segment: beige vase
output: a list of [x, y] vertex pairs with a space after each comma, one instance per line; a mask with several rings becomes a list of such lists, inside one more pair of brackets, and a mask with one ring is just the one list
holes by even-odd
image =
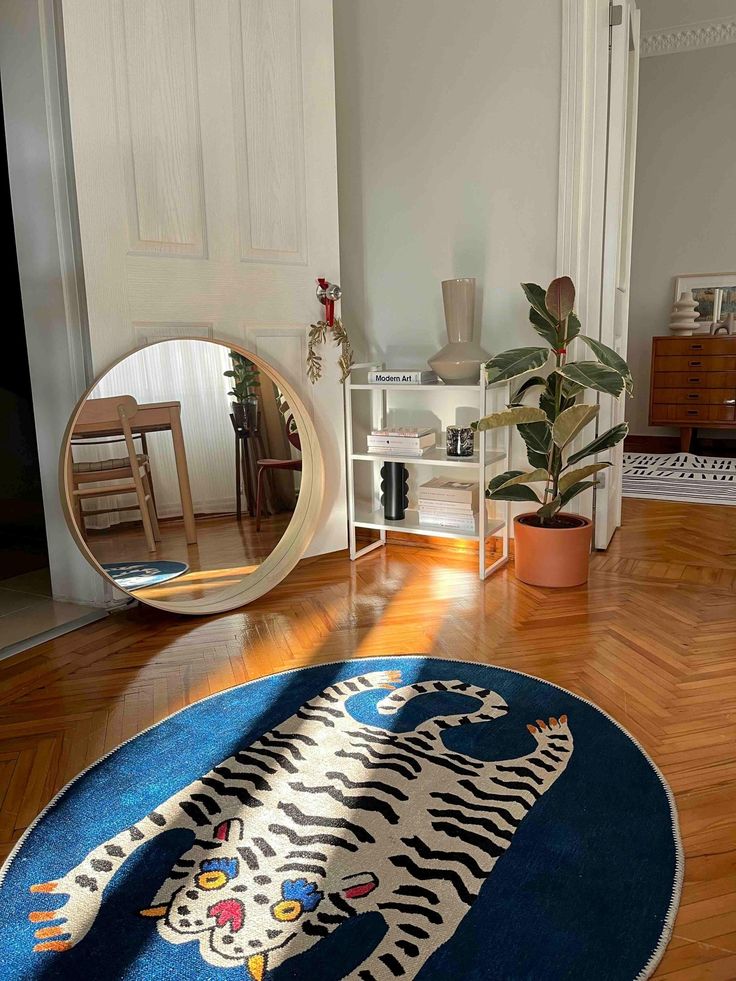
[[536, 513], [526, 513], [517, 516], [514, 520], [515, 573], [518, 580], [531, 585], [558, 588], [582, 585], [587, 581], [592, 537], [592, 521], [580, 515], [566, 514], [560, 517], [570, 522], [568, 527], [545, 527], [527, 522], [536, 520]]
[[475, 311], [475, 277], [442, 281], [442, 288], [448, 343], [428, 361], [429, 365], [446, 384], [475, 384], [479, 382], [481, 364], [489, 359], [489, 355], [473, 339]]

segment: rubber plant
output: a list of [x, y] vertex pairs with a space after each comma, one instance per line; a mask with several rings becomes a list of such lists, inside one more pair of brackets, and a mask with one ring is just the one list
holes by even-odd
[[224, 376], [231, 379], [232, 388], [226, 393], [233, 397], [238, 404], [245, 404], [249, 396], [254, 395], [254, 389], [260, 386], [258, 370], [250, 360], [238, 352], [230, 351], [229, 356], [232, 363], [231, 369], [224, 372]]
[[[564, 276], [554, 280], [546, 290], [534, 283], [522, 283], [522, 288], [530, 304], [529, 321], [546, 345], [513, 349], [494, 356], [485, 365], [489, 383], [511, 380], [529, 372], [546, 368], [553, 358], [550, 373], [530, 375], [517, 387], [506, 409], [483, 418], [472, 424], [477, 431], [515, 425], [526, 446], [529, 470], [510, 470], [490, 480], [485, 496], [494, 500], [535, 503], [538, 526], [554, 528], [566, 526], [558, 513], [576, 497], [594, 484], [594, 475], [612, 465], [608, 462], [581, 463], [619, 443], [629, 431], [626, 422], [613, 426], [576, 451], [571, 451], [572, 442], [599, 413], [599, 405], [584, 402], [585, 392], [592, 391], [618, 398], [633, 391], [632, 375], [625, 360], [609, 347], [582, 333], [580, 321], [574, 312], [575, 288], [571, 278]], [[577, 338], [593, 356], [592, 360], [573, 361], [568, 358], [568, 346]], [[523, 403], [532, 393], [538, 393], [538, 407]]]

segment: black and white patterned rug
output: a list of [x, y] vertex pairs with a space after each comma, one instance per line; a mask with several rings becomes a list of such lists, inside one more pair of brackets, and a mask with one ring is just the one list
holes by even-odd
[[665, 454], [625, 453], [623, 464], [623, 497], [665, 500], [693, 503], [707, 503], [736, 505], [736, 459], [700, 456], [687, 453]]

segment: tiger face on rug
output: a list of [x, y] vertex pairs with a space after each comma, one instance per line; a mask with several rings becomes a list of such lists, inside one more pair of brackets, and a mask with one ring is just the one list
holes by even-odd
[[110, 880], [134, 851], [164, 831], [184, 827], [195, 832], [194, 844], [178, 860], [142, 915], [155, 918], [160, 936], [174, 945], [197, 940], [203, 960], [218, 967], [245, 966], [248, 978], [261, 981], [267, 971], [313, 946], [348, 919], [369, 911], [379, 911], [389, 928], [372, 953], [347, 976], [348, 981], [381, 981], [397, 977], [414, 978], [430, 955], [452, 936], [527, 813], [565, 770], [574, 745], [565, 715], [526, 726], [537, 744], [532, 753], [514, 760], [486, 762], [446, 749], [441, 736], [448, 727], [491, 721], [507, 713], [507, 705], [497, 693], [460, 681], [423, 681], [393, 690], [376, 704], [380, 714], [394, 715], [410, 700], [429, 692], [455, 692], [480, 701], [475, 711], [433, 718], [405, 733], [357, 722], [347, 709], [350, 697], [372, 688], [393, 688], [401, 680], [399, 671], [369, 672], [333, 685], [304, 703], [295, 714], [158, 806], [154, 811], [91, 851], [79, 865], [60, 878], [31, 887], [31, 891], [69, 895], [61, 909], [31, 913], [32, 922], [61, 921], [38, 929], [36, 951], [62, 952], [77, 944], [91, 928]]

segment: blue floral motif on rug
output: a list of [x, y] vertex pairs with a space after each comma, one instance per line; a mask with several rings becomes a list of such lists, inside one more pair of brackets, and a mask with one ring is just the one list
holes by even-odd
[[178, 577], [187, 572], [189, 567], [186, 563], [166, 560], [152, 560], [139, 562], [104, 563], [102, 567], [120, 588], [130, 591], [156, 585]]
[[33, 825], [3, 868], [0, 909], [4, 930], [1, 977], [21, 981], [165, 981], [285, 981], [291, 979], [382, 981], [395, 978], [530, 981], [631, 981], [651, 975], [669, 937], [679, 896], [682, 863], [674, 804], [660, 774], [632, 738], [595, 706], [545, 681], [480, 663], [398, 655], [327, 664], [267, 677], [197, 702], [123, 745], [72, 782]]

